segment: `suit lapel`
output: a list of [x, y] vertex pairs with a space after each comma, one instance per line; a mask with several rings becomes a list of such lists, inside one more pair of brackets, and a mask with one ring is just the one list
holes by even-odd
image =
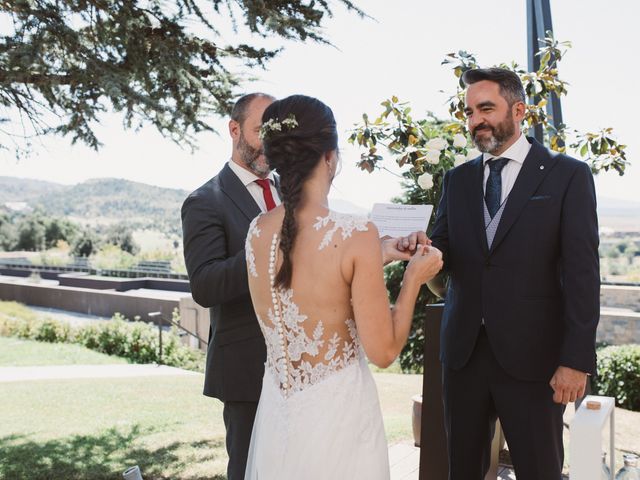
[[535, 192], [540, 184], [555, 164], [556, 158], [550, 154], [548, 150], [534, 139], [530, 139], [531, 148], [527, 156], [524, 161], [515, 183], [510, 193], [501, 219], [499, 224], [492, 244], [491, 251], [494, 251], [504, 238], [525, 207], [527, 203]]
[[467, 180], [467, 191], [471, 193], [465, 196], [469, 202], [470, 217], [475, 231], [479, 238], [484, 252], [488, 252], [488, 247], [484, 223], [484, 213], [483, 209], [484, 201], [483, 187], [484, 165], [482, 159], [482, 155], [480, 157], [472, 161]]
[[260, 214], [261, 210], [245, 186], [226, 163], [219, 175], [221, 189], [227, 196], [247, 218], [250, 221]]

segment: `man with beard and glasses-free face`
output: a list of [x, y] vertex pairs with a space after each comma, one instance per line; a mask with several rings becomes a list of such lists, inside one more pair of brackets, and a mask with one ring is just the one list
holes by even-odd
[[526, 110], [524, 90], [518, 76], [507, 69], [471, 69], [462, 76], [467, 87], [465, 105], [469, 131], [482, 156], [447, 172], [431, 240], [441, 251], [450, 279], [441, 328], [441, 358], [443, 365], [443, 397], [449, 456], [449, 478], [453, 480], [482, 480], [489, 467], [491, 438], [496, 418], [500, 419], [518, 480], [560, 480], [563, 462], [562, 417], [566, 405], [584, 394], [587, 375], [595, 373], [595, 336], [599, 315], [599, 273], [596, 199], [592, 175], [587, 164], [548, 149], [519, 131]]
[[230, 480], [243, 479], [252, 429], [261, 389], [266, 353], [265, 343], [255, 316], [249, 292], [244, 247], [249, 224], [260, 212], [266, 212], [280, 203], [277, 188], [277, 179], [269, 169], [263, 153], [259, 133], [263, 111], [276, 99], [260, 92], [242, 96], [234, 106], [229, 124], [229, 132], [233, 142], [231, 159], [216, 176], [191, 194], [184, 202], [182, 213], [185, 258], [193, 299], [202, 306], [210, 308], [211, 324], [205, 375], [204, 394], [221, 400], [224, 404], [223, 416], [226, 429], [226, 445], [229, 459], [226, 477]]

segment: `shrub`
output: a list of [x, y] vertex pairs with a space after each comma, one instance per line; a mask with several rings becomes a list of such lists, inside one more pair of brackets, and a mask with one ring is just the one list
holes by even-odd
[[44, 320], [32, 322], [32, 329], [30, 338], [39, 341], [53, 343], [69, 343], [74, 340], [70, 325], [67, 323], [57, 321], [50, 319], [44, 319]]
[[[66, 323], [51, 319], [38, 318], [25, 308], [17, 304], [13, 305], [0, 302], [0, 335], [48, 342], [77, 343], [95, 351], [126, 358], [134, 363], [157, 363], [159, 359], [159, 343], [157, 327], [148, 323], [128, 320], [120, 314], [116, 314], [111, 321], [97, 321], [73, 327]], [[182, 344], [176, 329], [162, 332], [163, 351], [162, 364], [198, 371], [203, 371], [204, 355], [201, 351], [192, 349]], [[29, 313], [20, 316], [25, 311]]]
[[623, 345], [621, 346], [609, 346], [598, 350], [597, 368], [598, 373], [594, 381], [594, 390], [601, 395], [614, 397], [618, 406], [631, 410], [640, 411], [640, 345]]

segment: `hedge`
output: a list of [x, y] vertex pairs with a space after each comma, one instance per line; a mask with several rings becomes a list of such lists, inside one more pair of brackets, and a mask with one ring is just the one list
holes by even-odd
[[[3, 302], [3, 308], [0, 312], [0, 335], [53, 343], [75, 343], [105, 354], [123, 357], [134, 363], [159, 363], [159, 338], [157, 326], [139, 321], [129, 321], [118, 313], [110, 321], [97, 321], [77, 326], [72, 326], [65, 322], [47, 318], [41, 318], [31, 314], [21, 315], [23, 309]], [[176, 329], [162, 332], [162, 341], [163, 347], [162, 364], [203, 372], [204, 360], [203, 352], [188, 347], [182, 344]]]
[[597, 357], [597, 375], [594, 380], [594, 391], [601, 395], [615, 397], [617, 406], [631, 410], [640, 411], [640, 345], [634, 344], [629, 345], [609, 346], [599, 349]]

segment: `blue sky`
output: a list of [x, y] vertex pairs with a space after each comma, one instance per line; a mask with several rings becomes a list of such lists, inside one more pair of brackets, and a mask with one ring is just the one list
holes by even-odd
[[[416, 114], [430, 110], [445, 118], [447, 95], [455, 90], [455, 80], [449, 68], [439, 64], [449, 51], [466, 50], [474, 53], [484, 66], [515, 60], [526, 67], [526, 0], [499, 0], [444, 2], [408, 0], [360, 0], [359, 4], [376, 20], [361, 19], [336, 7], [335, 17], [326, 24], [325, 33], [335, 46], [286, 43], [284, 52], [264, 70], [248, 71], [260, 80], [246, 84], [246, 91], [262, 90], [279, 97], [300, 93], [316, 96], [333, 108], [340, 128], [343, 165], [332, 195], [368, 209], [373, 202], [386, 201], [400, 192], [398, 178], [388, 173], [367, 174], [354, 167], [360, 152], [347, 144], [348, 131], [364, 112], [379, 113], [379, 102], [393, 94], [411, 103]], [[599, 196], [640, 201], [640, 140], [634, 120], [640, 109], [637, 87], [640, 69], [636, 60], [640, 38], [637, 21], [640, 17], [640, 2], [624, 0], [595, 1], [551, 0], [554, 29], [557, 39], [571, 41], [573, 46], [560, 66], [560, 75], [570, 83], [568, 96], [563, 99], [564, 121], [574, 129], [596, 131], [605, 126], [613, 126], [618, 139], [628, 145], [628, 156], [632, 164], [623, 178], [614, 173], [600, 175], [596, 182]], [[229, 158], [230, 148], [225, 119], [212, 121], [221, 135], [205, 134], [200, 137], [200, 149], [193, 154], [164, 139], [151, 127], [135, 132], [123, 130], [119, 117], [109, 114], [96, 131], [105, 145], [98, 153], [79, 145], [71, 147], [67, 139], [43, 138], [34, 155], [18, 162], [7, 154], [0, 155], [0, 175], [36, 178], [68, 184], [99, 177], [118, 177], [158, 185], [192, 190], [216, 173]]]

